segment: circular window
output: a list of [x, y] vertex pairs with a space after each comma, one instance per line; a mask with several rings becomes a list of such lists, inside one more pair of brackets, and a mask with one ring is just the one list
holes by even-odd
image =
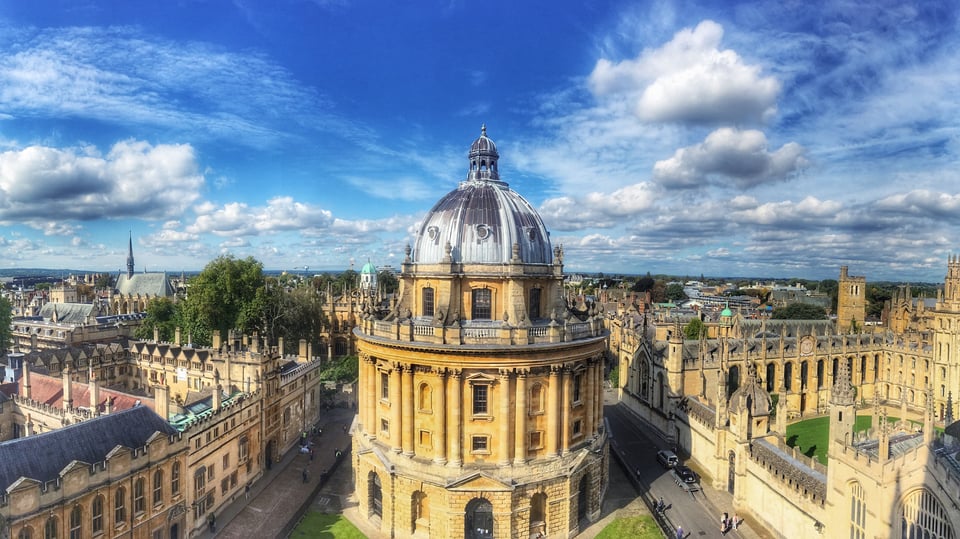
[[487, 239], [490, 235], [490, 227], [484, 224], [479, 224], [481, 225], [476, 225], [476, 232], [478, 239], [483, 240]]

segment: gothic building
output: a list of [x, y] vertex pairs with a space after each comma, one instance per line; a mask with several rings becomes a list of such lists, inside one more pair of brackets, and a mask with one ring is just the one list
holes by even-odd
[[[954, 437], [938, 435], [936, 429], [960, 432], [952, 420], [956, 412], [952, 397], [960, 388], [960, 259], [950, 258], [944, 286], [932, 308], [897, 295], [889, 309], [887, 328], [863, 328], [865, 278], [848, 276], [846, 266], [841, 269], [839, 305], [845, 306], [835, 328], [830, 321], [747, 321], [727, 309], [722, 313], [714, 339], [686, 340], [678, 323], [659, 336], [640, 319], [619, 314], [610, 317], [611, 352], [620, 359], [620, 400], [685, 454], [715, 488], [731, 491], [737, 513], [750, 516], [773, 537], [956, 537], [960, 527], [960, 462]], [[786, 426], [793, 420], [829, 416], [830, 430], [826, 466], [787, 443]], [[856, 430], [857, 415], [871, 417], [871, 429]]]
[[596, 311], [575, 312], [563, 301], [563, 249], [551, 246], [549, 234], [537, 212], [499, 177], [497, 148], [484, 129], [470, 147], [467, 177], [424, 216], [412, 249], [408, 248], [400, 271], [398, 299], [387, 312], [368, 301], [355, 330], [360, 358], [358, 427], [354, 432], [354, 471], [360, 510], [386, 535], [393, 537], [567, 537], [578, 533], [581, 523], [596, 520], [607, 484], [608, 444], [602, 425], [602, 379], [607, 333]]
[[135, 273], [135, 268], [131, 234], [128, 245], [128, 255], [126, 261], [126, 272], [118, 274], [114, 290], [109, 300], [112, 314], [128, 314], [145, 312], [150, 302], [158, 298], [174, 298], [175, 292], [166, 273], [162, 272], [149, 272]]

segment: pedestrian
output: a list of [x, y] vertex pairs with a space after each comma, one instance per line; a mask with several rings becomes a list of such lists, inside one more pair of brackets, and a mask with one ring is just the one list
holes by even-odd
[[307, 483], [308, 481], [308, 472], [306, 468], [305, 467], [302, 471], [302, 477], [303, 483]]
[[724, 536], [728, 528], [728, 513], [724, 512], [722, 517], [721, 520], [721, 532]]
[[682, 526], [678, 526], [676, 534], [676, 539], [684, 539], [685, 536], [683, 531]]
[[244, 492], [245, 500], [249, 500], [250, 489], [250, 485], [248, 482], [245, 487]]
[[210, 532], [213, 533], [216, 531], [216, 519], [215, 515], [212, 511], [208, 517], [208, 523]]
[[311, 461], [312, 463], [314, 456], [314, 449], [312, 448], [310, 448], [309, 453], [309, 461]]
[[733, 529], [736, 530], [738, 529], [739, 521], [738, 515], [735, 512], [733, 519]]

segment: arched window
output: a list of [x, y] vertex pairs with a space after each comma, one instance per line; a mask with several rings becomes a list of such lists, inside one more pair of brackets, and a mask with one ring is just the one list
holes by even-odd
[[530, 389], [529, 402], [529, 414], [536, 414], [543, 413], [544, 409], [544, 385], [538, 382], [532, 385]]
[[850, 517], [851, 521], [850, 526], [850, 539], [865, 539], [865, 523], [867, 510], [864, 498], [864, 490], [859, 482], [855, 482], [850, 485], [851, 508]]
[[58, 522], [56, 517], [52, 516], [46, 520], [44, 528], [44, 539], [59, 539], [58, 528]]
[[75, 505], [70, 512], [69, 521], [69, 539], [82, 539], [82, 532], [83, 514], [81, 506]]
[[125, 487], [120, 487], [115, 491], [114, 498], [114, 526], [119, 525], [126, 521], [125, 498]]
[[646, 359], [640, 359], [639, 392], [641, 399], [645, 400], [649, 400], [650, 396], [650, 366]]
[[368, 483], [369, 505], [371, 514], [382, 518], [382, 488], [379, 476], [374, 472], [370, 472], [368, 479]]
[[172, 466], [171, 473], [171, 494], [175, 496], [179, 495], [180, 491], [180, 462], [174, 462]]
[[530, 520], [530, 524], [531, 528], [541, 526], [546, 522], [546, 501], [547, 497], [545, 493], [540, 492], [533, 495], [531, 499]]
[[160, 505], [163, 501], [163, 471], [158, 469], [154, 472], [153, 477], [153, 505]]
[[103, 533], [104, 529], [103, 515], [104, 505], [104, 497], [98, 494], [94, 497], [91, 508], [92, 518], [92, 530], [93, 534]]
[[29, 526], [25, 526], [18, 531], [17, 539], [33, 539], [33, 529]]
[[433, 317], [435, 312], [435, 308], [434, 289], [431, 287], [424, 287], [421, 292], [421, 304], [422, 316], [429, 317]]
[[784, 389], [787, 391], [792, 391], [793, 363], [787, 362], [784, 366]]
[[464, 535], [466, 539], [493, 539], [494, 535], [494, 530], [493, 507], [489, 500], [482, 498], [474, 498], [466, 505], [465, 524]]
[[492, 303], [492, 293], [490, 289], [484, 288], [472, 290], [471, 319], [476, 320], [487, 320], [491, 319]]
[[824, 384], [824, 362], [822, 359], [817, 361], [817, 372], [816, 370], [817, 383], [816, 385], [817, 389], [822, 389]]
[[908, 539], [934, 537], [945, 539], [956, 539], [956, 535], [953, 529], [949, 516], [940, 501], [928, 489], [919, 489], [905, 496], [899, 511], [900, 529], [900, 539]]
[[430, 412], [432, 409], [432, 391], [430, 385], [424, 383], [420, 385], [418, 403], [420, 411], [425, 412]]
[[134, 513], [139, 514], [145, 512], [145, 481], [142, 477], [136, 479], [134, 483]]
[[529, 320], [535, 320], [541, 318], [541, 311], [540, 307], [541, 299], [541, 288], [532, 288], [529, 292], [528, 314]]
[[771, 392], [775, 390], [774, 386], [776, 379], [776, 363], [768, 363], [766, 366], [766, 378], [765, 383], [766, 387], [766, 391]]

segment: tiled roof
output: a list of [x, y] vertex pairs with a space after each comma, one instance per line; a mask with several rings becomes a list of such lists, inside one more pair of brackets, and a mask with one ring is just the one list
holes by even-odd
[[178, 432], [149, 408], [140, 407], [99, 417], [45, 433], [0, 443], [0, 489], [5, 489], [22, 477], [44, 482], [57, 478], [61, 470], [75, 460], [90, 464], [103, 461], [109, 452], [118, 446], [130, 448], [142, 447], [157, 432], [168, 435]]
[[165, 273], [136, 273], [129, 277], [125, 274], [121, 274], [117, 281], [116, 288], [119, 293], [123, 295], [154, 297], [172, 297], [174, 292]]
[[[31, 372], [30, 380], [31, 390], [31, 399], [57, 408], [63, 408], [63, 389], [62, 378]], [[147, 408], [154, 409], [153, 399], [126, 394], [101, 387], [99, 391], [99, 408], [101, 412], [105, 411], [105, 404], [109, 398], [113, 398], [113, 411], [125, 410], [137, 406], [138, 401]], [[72, 389], [73, 407], [90, 407], [90, 388], [88, 383], [72, 382]]]

